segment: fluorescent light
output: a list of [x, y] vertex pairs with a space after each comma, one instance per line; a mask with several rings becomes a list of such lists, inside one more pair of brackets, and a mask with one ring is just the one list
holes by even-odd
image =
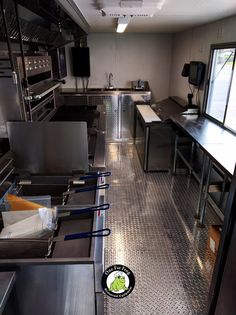
[[119, 17], [118, 19], [118, 23], [116, 32], [119, 33], [123, 33], [125, 30], [127, 26], [131, 19], [131, 16], [122, 16], [124, 17]]
[[125, 30], [128, 24], [118, 24], [116, 32], [119, 33], [123, 33]]

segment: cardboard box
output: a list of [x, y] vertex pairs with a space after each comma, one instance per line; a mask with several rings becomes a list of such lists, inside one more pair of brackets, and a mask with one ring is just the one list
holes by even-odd
[[208, 232], [208, 246], [209, 250], [212, 254], [216, 256], [218, 251], [220, 240], [221, 235], [222, 227], [221, 225], [211, 225]]

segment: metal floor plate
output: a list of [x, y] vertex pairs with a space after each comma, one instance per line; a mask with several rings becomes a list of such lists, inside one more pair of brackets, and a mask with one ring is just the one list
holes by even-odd
[[[106, 226], [112, 229], [112, 234], [106, 239], [105, 252], [105, 262], [106, 268], [114, 264], [124, 264], [133, 271], [136, 281], [134, 290], [128, 297], [121, 299], [115, 299], [105, 296], [105, 315], [151, 315], [202, 315], [206, 314], [207, 297], [213, 269], [214, 260], [206, 248], [208, 228], [200, 229], [196, 227], [196, 222], [193, 217], [196, 209], [198, 192], [198, 186], [194, 180], [183, 175], [173, 176], [167, 173], [144, 173], [140, 165], [134, 145], [130, 144], [107, 144], [107, 169], [112, 171], [110, 182], [111, 186], [107, 198], [111, 205], [111, 210], [107, 215]], [[219, 224], [218, 219], [208, 205], [205, 224]]]

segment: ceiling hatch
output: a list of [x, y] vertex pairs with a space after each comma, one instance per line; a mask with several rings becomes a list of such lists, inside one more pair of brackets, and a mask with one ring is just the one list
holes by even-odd
[[164, 2], [164, 0], [129, 0], [111, 1], [107, 0], [102, 2], [103, 4], [102, 11], [108, 16], [116, 18], [116, 17], [120, 17], [126, 15], [140, 17], [152, 17], [157, 11], [161, 9]]

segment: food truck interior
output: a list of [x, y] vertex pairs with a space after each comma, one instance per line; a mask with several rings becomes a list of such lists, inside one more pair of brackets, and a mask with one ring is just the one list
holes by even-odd
[[221, 1], [173, 0], [40, 0], [0, 0], [0, 314], [7, 315], [124, 315], [231, 315], [236, 313], [236, 171], [236, 8], [234, 0]]

